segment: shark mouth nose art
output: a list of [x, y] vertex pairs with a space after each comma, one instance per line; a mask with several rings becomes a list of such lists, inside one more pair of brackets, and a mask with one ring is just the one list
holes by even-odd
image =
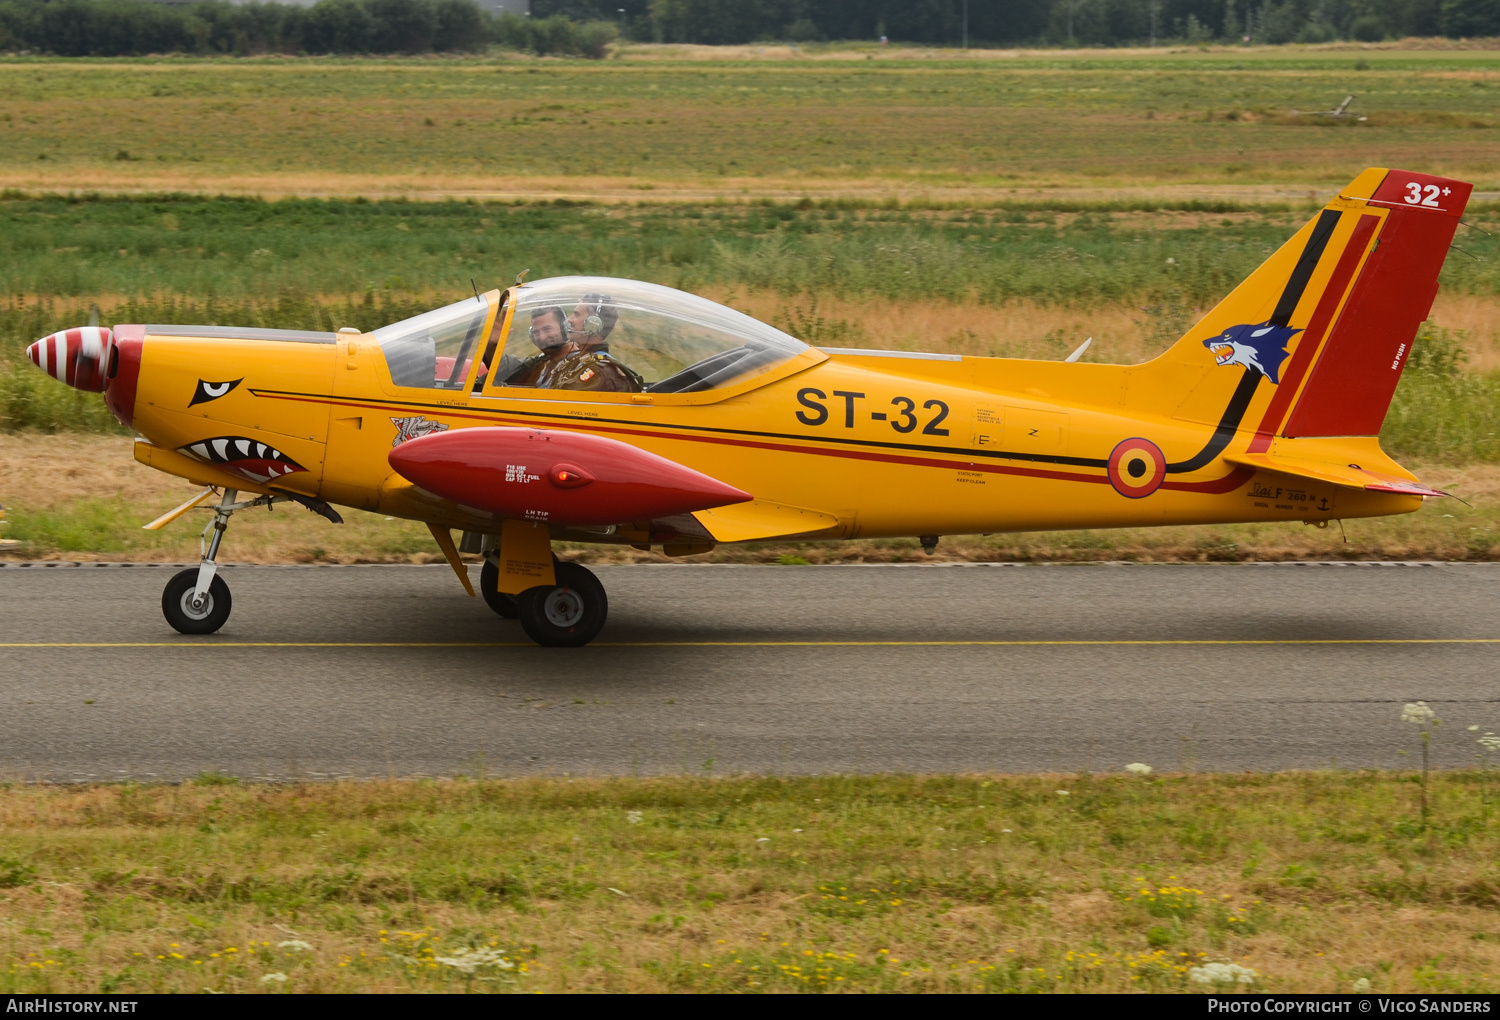
[[179, 452], [191, 458], [216, 467], [255, 483], [264, 483], [292, 473], [307, 470], [283, 453], [263, 443], [251, 439], [230, 436], [202, 440], [179, 448]]

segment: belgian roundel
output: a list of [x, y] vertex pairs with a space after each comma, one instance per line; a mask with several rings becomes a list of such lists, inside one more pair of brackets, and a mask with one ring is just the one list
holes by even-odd
[[1143, 438], [1130, 438], [1119, 443], [1111, 453], [1108, 464], [1108, 478], [1115, 490], [1124, 496], [1134, 499], [1142, 498], [1156, 491], [1164, 480], [1166, 471], [1165, 457], [1157, 445]]

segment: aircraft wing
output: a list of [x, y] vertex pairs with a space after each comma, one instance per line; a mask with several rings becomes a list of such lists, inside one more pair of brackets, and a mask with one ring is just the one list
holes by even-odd
[[754, 500], [695, 512], [692, 516], [719, 542], [738, 542], [820, 532], [836, 527], [839, 518], [823, 512], [761, 500]]

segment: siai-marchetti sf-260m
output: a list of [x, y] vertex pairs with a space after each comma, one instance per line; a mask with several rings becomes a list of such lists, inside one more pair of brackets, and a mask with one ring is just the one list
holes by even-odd
[[232, 513], [293, 500], [338, 523], [337, 504], [425, 522], [468, 593], [474, 593], [459, 551], [483, 554], [479, 594], [543, 646], [583, 646], [605, 625], [607, 595], [591, 571], [552, 556], [551, 541], [622, 543], [687, 556], [726, 543], [781, 538], [919, 537], [929, 550], [943, 534], [1264, 521], [1308, 521], [1410, 513], [1441, 492], [1425, 487], [1381, 450], [1377, 437], [1472, 186], [1423, 173], [1367, 169], [1161, 357], [1133, 366], [814, 347], [727, 307], [664, 286], [600, 277], [559, 277], [484, 293], [372, 331], [321, 332], [182, 325], [124, 325], [67, 329], [32, 344], [30, 359], [60, 382], [102, 394], [113, 415], [137, 433], [136, 460], [205, 487], [197, 496], [147, 526], [158, 529], [198, 505], [212, 511], [200, 566], [174, 576], [162, 596], [167, 622], [187, 635], [216, 632], [230, 615], [230, 593], [216, 568]]

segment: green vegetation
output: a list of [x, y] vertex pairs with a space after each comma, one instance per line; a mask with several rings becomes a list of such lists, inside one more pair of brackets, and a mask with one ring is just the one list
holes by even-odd
[[[964, 302], [1001, 306], [1019, 300], [1081, 308], [1119, 301], [1196, 306], [1222, 298], [1313, 214], [1315, 206], [1254, 207], [1225, 203], [1004, 203], [957, 208], [831, 200], [620, 207], [594, 204], [207, 199], [181, 195], [148, 199], [30, 197], [0, 197], [0, 294], [12, 295], [0, 308], [0, 330], [11, 345], [55, 322], [65, 324], [97, 299], [113, 321], [143, 321], [155, 315], [235, 315], [268, 325], [307, 323], [310, 315], [354, 316], [356, 325], [377, 325], [416, 295], [438, 300], [481, 286], [504, 286], [523, 268], [534, 278], [575, 273], [626, 276], [689, 289], [765, 290], [788, 296]], [[1500, 257], [1478, 258], [1449, 257], [1441, 277], [1444, 293], [1500, 295]], [[1476, 226], [1500, 234], [1500, 205], [1479, 205], [1466, 218]], [[1475, 230], [1461, 243], [1484, 256], [1500, 256], [1500, 243]]]
[[[468, 990], [472, 991], [1205, 991], [1192, 969], [1228, 961], [1254, 972], [1254, 990], [1346, 993], [1362, 978], [1377, 992], [1496, 991], [1500, 952], [1493, 935], [1500, 829], [1488, 772], [1434, 774], [1430, 825], [1422, 825], [1418, 776], [1332, 772], [1260, 776], [824, 777], [492, 780], [476, 756], [473, 777], [449, 781], [244, 785], [216, 772], [179, 786], [9, 786], [0, 797], [0, 898], [10, 923], [0, 945], [0, 992]], [[541, 704], [524, 711], [587, 712], [590, 706]]]
[[1383, 445], [1396, 456], [1450, 464], [1500, 461], [1500, 372], [1467, 372], [1463, 367], [1469, 356], [1458, 338], [1445, 331], [1428, 327], [1420, 331], [1381, 433]]
[[[287, 294], [452, 293], [469, 290], [471, 276], [483, 286], [504, 285], [520, 270], [530, 268], [532, 278], [575, 273], [627, 276], [688, 288], [715, 286], [796, 294], [1001, 303], [1019, 298], [1082, 305], [1124, 299], [1210, 301], [1229, 291], [1312, 214], [1312, 208], [1248, 208], [1230, 203], [1126, 203], [1042, 207], [1020, 203], [951, 209], [841, 201], [615, 207], [595, 204], [208, 199], [186, 196], [134, 199], [0, 197], [0, 294], [79, 300], [99, 295], [182, 295], [196, 301], [267, 301]], [[1500, 293], [1500, 271], [1493, 262], [1450, 259], [1444, 283], [1463, 292]], [[1137, 213], [1174, 210], [1195, 213], [1201, 225], [1137, 222]], [[1478, 212], [1480, 225], [1500, 224], [1500, 207]], [[286, 315], [306, 314], [306, 308], [290, 304]]]
[[[1282, 182], [1299, 198], [1312, 186], [1341, 187], [1365, 166], [1412, 166], [1486, 183], [1494, 179], [1500, 51], [1191, 51], [1076, 55], [1027, 54], [1012, 60], [772, 60], [672, 61], [649, 55], [586, 64], [529, 60], [69, 61], [22, 59], [0, 62], [0, 183], [40, 190], [174, 190], [353, 195], [557, 193], [659, 199], [678, 190], [745, 201], [767, 195], [943, 197], [963, 202], [1003, 199], [1012, 187], [1098, 189], [1203, 186], [1249, 192]], [[1293, 110], [1328, 110], [1352, 91], [1360, 121], [1291, 115]]]

